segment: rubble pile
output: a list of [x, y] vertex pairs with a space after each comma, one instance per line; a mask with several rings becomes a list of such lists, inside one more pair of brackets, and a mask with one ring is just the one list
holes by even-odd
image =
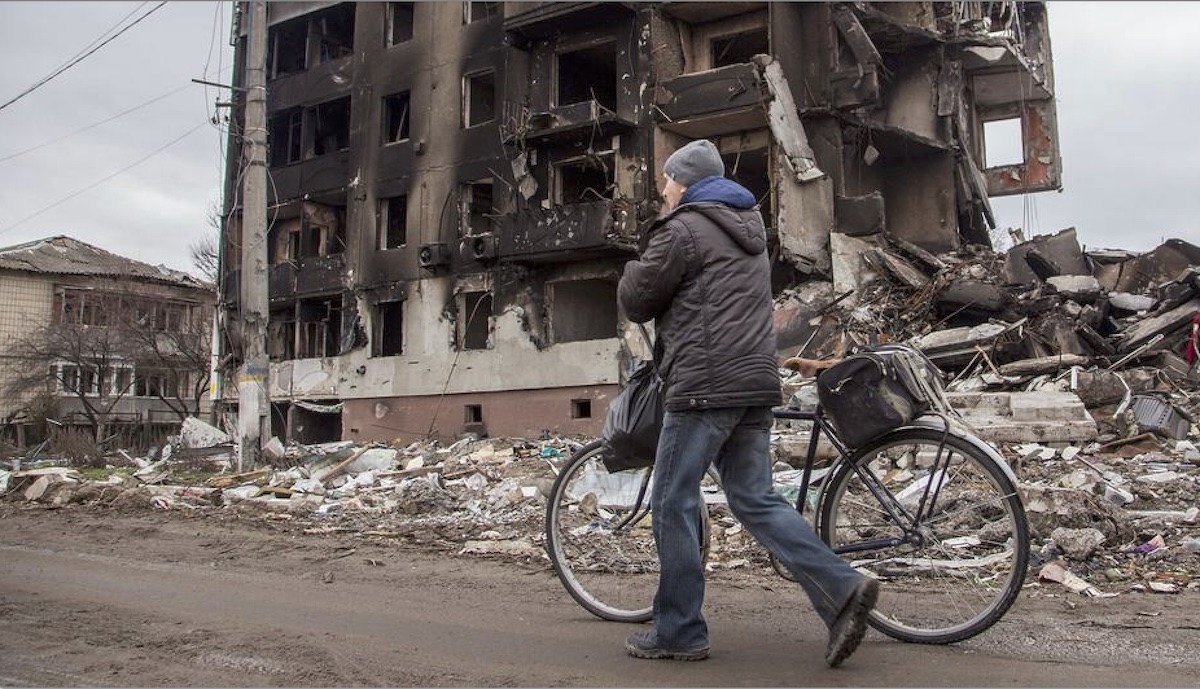
[[[1043, 408], [1080, 403], [1087, 411], [1086, 426], [1055, 437], [1026, 439], [1065, 442], [1112, 440], [1147, 433], [1176, 440], [1188, 437], [1199, 403], [1200, 370], [1195, 366], [1197, 327], [1200, 322], [1200, 248], [1174, 238], [1150, 252], [1082, 251], [1072, 229], [1022, 242], [1003, 254], [974, 246], [936, 256], [903, 241], [889, 241], [885, 247], [849, 239], [842, 243], [859, 252], [864, 266], [859, 283], [850, 287], [815, 281], [784, 292], [776, 302], [776, 322], [782, 353], [813, 358], [836, 357], [861, 346], [898, 340], [916, 345], [949, 376], [948, 390], [959, 393], [962, 408], [995, 403], [987, 395], [998, 392], [1067, 393], [1069, 401], [1040, 404]], [[1014, 441], [1002, 435], [989, 437], [992, 441]]]

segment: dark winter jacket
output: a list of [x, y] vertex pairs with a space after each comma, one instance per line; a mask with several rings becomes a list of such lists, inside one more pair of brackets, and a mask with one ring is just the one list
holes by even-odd
[[639, 259], [627, 262], [618, 289], [618, 299], [627, 317], [637, 323], [654, 319], [661, 349], [660, 371], [666, 383], [665, 404], [668, 411], [777, 404], [781, 402], [780, 381], [775, 354], [776, 347], [765, 227], [752, 195], [737, 183], [719, 176], [700, 180], [687, 189], [678, 207], [651, 226], [648, 244]]

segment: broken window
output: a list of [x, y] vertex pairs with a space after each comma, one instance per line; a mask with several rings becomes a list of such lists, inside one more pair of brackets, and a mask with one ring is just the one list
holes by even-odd
[[609, 154], [582, 157], [560, 162], [555, 165], [555, 202], [560, 205], [583, 203], [614, 198], [615, 182], [613, 175], [613, 156]]
[[604, 339], [616, 337], [618, 333], [616, 283], [610, 280], [590, 279], [558, 282], [552, 284], [552, 298], [550, 314], [553, 339], [557, 343]]
[[113, 374], [113, 396], [122, 396], [132, 392], [134, 380], [134, 369], [126, 367], [119, 367], [114, 369]]
[[57, 365], [58, 392], [65, 394], [80, 394], [88, 396], [95, 396], [99, 394], [99, 379], [96, 368], [63, 363]]
[[268, 62], [268, 74], [273, 78], [301, 71], [307, 68], [307, 53], [309, 22], [309, 17], [300, 17], [271, 27], [269, 31]]
[[316, 358], [336, 356], [339, 352], [342, 316], [341, 297], [326, 297], [299, 301], [297, 309], [297, 327], [299, 339], [299, 349], [297, 353], [299, 358]]
[[384, 126], [384, 144], [408, 140], [409, 133], [410, 91], [404, 91], [384, 98], [383, 108]]
[[459, 327], [460, 349], [465, 350], [487, 349], [490, 332], [490, 323], [493, 305], [492, 295], [488, 292], [469, 292], [460, 295]]
[[562, 106], [593, 100], [609, 110], [616, 110], [617, 88], [616, 43], [608, 42], [582, 49], [563, 52], [558, 55], [557, 82], [557, 105]]
[[373, 321], [372, 348], [372, 356], [396, 356], [403, 353], [403, 301], [390, 301], [377, 304], [375, 308], [375, 317]]
[[460, 187], [460, 236], [471, 236], [485, 234], [491, 231], [491, 219], [495, 212], [493, 190], [493, 181], [490, 177], [465, 183]]
[[474, 404], [464, 405], [464, 423], [469, 424], [483, 424], [483, 418], [482, 405]]
[[267, 351], [269, 358], [274, 361], [295, 359], [295, 335], [296, 331], [295, 312], [292, 306], [270, 310], [268, 328]]
[[761, 54], [769, 54], [768, 30], [765, 27], [726, 36], [714, 38], [711, 43], [711, 51], [712, 67], [717, 68], [731, 65], [751, 62], [754, 55]]
[[381, 199], [379, 203], [379, 227], [378, 248], [384, 250], [402, 247], [407, 243], [407, 195], [402, 195]]
[[313, 156], [319, 156], [349, 148], [350, 116], [350, 96], [320, 104], [311, 109], [313, 116]]
[[315, 32], [319, 38], [318, 64], [342, 58], [351, 55], [353, 50], [355, 3], [343, 3], [325, 11], [312, 15]]
[[472, 127], [493, 121], [495, 116], [495, 74], [491, 71], [465, 76], [463, 88], [463, 127]]
[[303, 121], [303, 110], [297, 107], [282, 111], [271, 117], [268, 133], [270, 144], [269, 156], [271, 166], [279, 166], [300, 161], [303, 153], [302, 125]]
[[464, 2], [464, 23], [471, 23], [487, 19], [500, 13], [501, 9], [502, 3], [498, 2]]
[[387, 9], [387, 46], [393, 46], [411, 40], [413, 36], [414, 12], [414, 2], [389, 2]]
[[1022, 124], [1020, 117], [985, 122], [983, 139], [985, 167], [990, 168], [1009, 165], [1018, 165], [1024, 163], [1024, 146]]

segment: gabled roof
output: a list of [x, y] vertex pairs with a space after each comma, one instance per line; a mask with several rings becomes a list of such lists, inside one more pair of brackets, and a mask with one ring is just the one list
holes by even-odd
[[161, 266], [156, 266], [117, 255], [95, 246], [67, 236], [54, 236], [0, 249], [0, 269], [45, 274], [133, 278], [140, 280], [174, 284], [202, 289], [213, 289], [210, 285], [186, 273]]

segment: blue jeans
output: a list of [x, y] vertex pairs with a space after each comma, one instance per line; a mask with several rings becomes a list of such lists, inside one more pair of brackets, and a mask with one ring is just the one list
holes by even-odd
[[658, 445], [652, 494], [653, 530], [662, 570], [654, 603], [654, 631], [659, 648], [686, 649], [708, 644], [707, 626], [701, 611], [705, 586], [703, 565], [700, 558], [700, 484], [710, 462], [716, 464], [732, 512], [742, 525], [793, 574], [825, 624], [831, 626], [862, 576], [827, 547], [797, 510], [773, 489], [769, 434], [774, 420], [769, 407], [742, 407], [666, 413]]

